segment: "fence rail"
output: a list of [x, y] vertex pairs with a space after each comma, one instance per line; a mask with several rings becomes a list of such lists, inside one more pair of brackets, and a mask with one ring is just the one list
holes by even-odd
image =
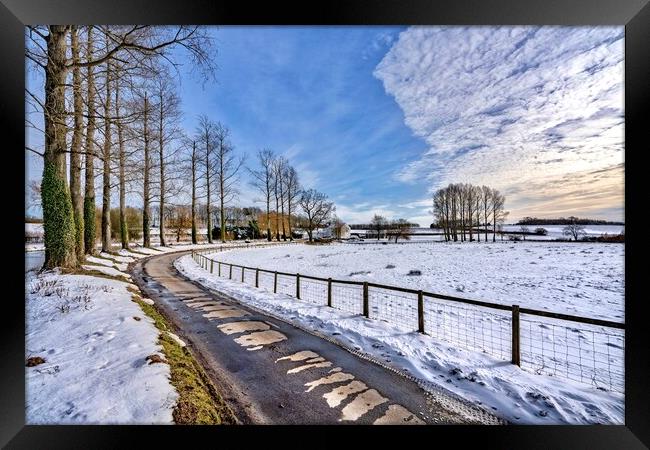
[[334, 279], [271, 270], [228, 263], [207, 257], [206, 254], [237, 248], [266, 247], [279, 244], [258, 244], [235, 247], [220, 247], [193, 251], [192, 256], [199, 265], [212, 273], [275, 293], [281, 293], [309, 303], [336, 308], [340, 310], [393, 324], [405, 330], [420, 332], [462, 348], [483, 352], [536, 372], [593, 384], [599, 388], [624, 392], [624, 374], [623, 370], [625, 335], [625, 323], [571, 315], [463, 298], [377, 283]]

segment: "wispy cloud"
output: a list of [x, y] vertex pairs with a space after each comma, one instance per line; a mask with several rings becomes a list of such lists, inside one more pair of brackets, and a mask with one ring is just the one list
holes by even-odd
[[[450, 182], [468, 182], [495, 186], [507, 194], [511, 216], [568, 214], [573, 213], [599, 215], [622, 210], [624, 170], [624, 122], [623, 118], [624, 28], [619, 27], [412, 27], [402, 33], [375, 70], [374, 75], [381, 80], [387, 93], [394, 97], [404, 113], [406, 125], [430, 146], [423, 154], [403, 165], [393, 176], [401, 182], [414, 184], [426, 181], [432, 190]], [[595, 171], [616, 167], [604, 180], [595, 176]]]

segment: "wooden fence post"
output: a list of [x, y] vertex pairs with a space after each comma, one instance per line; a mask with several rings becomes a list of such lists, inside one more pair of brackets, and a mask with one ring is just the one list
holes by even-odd
[[278, 275], [276, 270], [274, 273], [274, 293], [277, 293], [277, 277]]
[[241, 282], [244, 283], [245, 281], [245, 268], [243, 267], [240, 269], [242, 270], [241, 275]]
[[229, 271], [229, 279], [232, 279], [232, 266], [233, 268], [232, 264], [230, 264]]
[[296, 298], [299, 299], [300, 299], [300, 275], [298, 272], [296, 275]]
[[424, 309], [423, 294], [422, 290], [418, 290], [418, 330], [421, 334], [425, 332], [424, 327]]
[[512, 308], [512, 363], [520, 366], [520, 314], [518, 305], [513, 305]]
[[214, 261], [212, 260], [210, 260], [210, 272], [212, 275], [213, 271], [213, 265]]
[[332, 307], [332, 279], [328, 277], [327, 301], [327, 306]]
[[369, 318], [369, 314], [368, 293], [368, 283], [364, 281], [363, 286], [363, 315], [368, 318]]
[[221, 277], [221, 262], [218, 262], [218, 276]]
[[255, 279], [255, 287], [258, 288], [259, 286], [259, 268], [256, 268]]

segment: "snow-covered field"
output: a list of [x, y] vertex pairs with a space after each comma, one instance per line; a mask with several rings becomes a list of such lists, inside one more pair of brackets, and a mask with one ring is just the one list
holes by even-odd
[[[365, 281], [488, 302], [619, 322], [624, 319], [624, 280], [623, 261], [624, 245], [595, 243], [498, 242], [494, 243], [434, 243], [404, 246], [392, 244], [373, 246], [344, 245], [318, 246], [297, 245], [290, 248], [217, 253], [212, 256], [217, 260], [246, 266], [358, 282], [354, 285], [332, 282], [332, 307], [354, 314], [362, 313], [362, 287], [359, 283]], [[624, 356], [625, 338], [622, 330], [570, 321], [564, 321], [523, 313], [520, 318], [521, 365], [524, 369], [591, 384], [599, 388], [624, 392]], [[476, 306], [424, 296], [424, 331], [437, 339], [463, 349], [484, 352], [500, 360], [511, 361], [512, 315], [510, 311]], [[400, 330], [411, 331], [418, 328], [417, 295], [369, 286], [368, 292], [370, 317], [387, 322]], [[319, 305], [327, 303], [327, 282], [302, 277], [300, 285], [301, 299]], [[296, 277], [279, 275], [276, 291], [295, 296]], [[259, 278], [259, 286], [273, 292], [273, 274], [261, 272]], [[250, 283], [255, 273], [248, 269], [245, 279]], [[241, 269], [235, 269], [233, 279], [241, 280]]]
[[[366, 281], [509, 305], [517, 304], [524, 307], [622, 322], [624, 318], [624, 244], [584, 243], [518, 242], [475, 243], [436, 243], [407, 245], [393, 244], [367, 246], [339, 244], [324, 246], [295, 245], [286, 247], [255, 249], [219, 253], [212, 256], [220, 261], [271, 270], [345, 280]], [[412, 270], [420, 270], [422, 275], [407, 275]]]
[[130, 283], [84, 275], [63, 275], [51, 271], [36, 275], [32, 271], [26, 275], [26, 358], [42, 357], [46, 362], [26, 369], [26, 423], [31, 424], [155, 424], [173, 423], [172, 414], [178, 395], [169, 381], [170, 374], [169, 365], [162, 363], [148, 364], [147, 356], [157, 354], [163, 358], [162, 347], [157, 343], [159, 332], [149, 317], [144, 314], [127, 289]]
[[[203, 269], [188, 255], [176, 261], [176, 267], [184, 274], [208, 287], [228, 294], [246, 303], [290, 322], [328, 336], [343, 346], [364, 352], [399, 370], [409, 373], [419, 379], [448, 389], [514, 423], [527, 424], [622, 424], [624, 419], [624, 397], [622, 393], [598, 389], [592, 385], [525, 370], [483, 352], [463, 349], [430, 335], [423, 335], [386, 321], [366, 319], [357, 312], [328, 307], [310, 300], [309, 293], [302, 301], [283, 293], [273, 294], [266, 284], [260, 290], [243, 283], [222, 278]], [[399, 266], [398, 252], [414, 247], [402, 246], [388, 251], [394, 253], [388, 260], [380, 254], [347, 255], [348, 266], [344, 268], [334, 265], [331, 259], [339, 253], [346, 253], [346, 246], [318, 247], [293, 246], [289, 248], [225, 252], [212, 255], [220, 260], [236, 261], [244, 265], [268, 267], [275, 262], [273, 255], [283, 263], [277, 265], [284, 271], [291, 272], [295, 260], [301, 273], [320, 271], [324, 267], [332, 269], [325, 276], [337, 274], [355, 279], [351, 272], [365, 270], [367, 266], [379, 268], [391, 264]], [[241, 271], [237, 271], [232, 279], [240, 280]], [[321, 261], [327, 261], [328, 266], [318, 266]], [[400, 269], [408, 271], [411, 267], [407, 266]], [[360, 250], [355, 246], [350, 252]], [[250, 283], [249, 273], [245, 280]], [[225, 270], [222, 275], [229, 277]]]

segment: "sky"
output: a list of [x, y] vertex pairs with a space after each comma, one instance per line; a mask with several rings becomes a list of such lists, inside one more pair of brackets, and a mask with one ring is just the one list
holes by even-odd
[[[335, 203], [338, 216], [348, 223], [365, 223], [376, 213], [391, 218], [403, 217], [426, 227], [432, 222], [431, 199], [434, 190], [455, 182], [490, 185], [505, 194], [510, 223], [525, 216], [552, 217], [575, 215], [609, 220], [624, 220], [624, 27], [212, 27], [216, 50], [216, 82], [203, 83], [193, 76], [182, 76], [179, 83], [184, 113], [182, 125], [191, 133], [201, 113], [228, 126], [236, 152], [246, 156], [246, 166], [255, 167], [255, 152], [265, 147], [285, 156], [296, 167], [303, 185], [326, 193]], [[248, 183], [249, 175], [241, 172], [238, 204], [262, 204], [259, 196]], [[38, 178], [43, 164], [30, 155], [28, 159], [28, 178]], [[28, 142], [37, 148], [43, 138], [28, 130]], [[39, 86], [38, 74], [27, 72], [28, 86]]]

